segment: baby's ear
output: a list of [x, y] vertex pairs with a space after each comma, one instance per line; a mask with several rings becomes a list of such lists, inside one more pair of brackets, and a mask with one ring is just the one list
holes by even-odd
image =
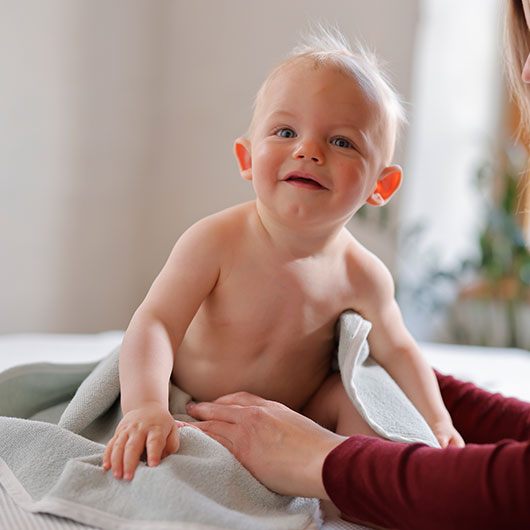
[[251, 181], [252, 179], [252, 170], [251, 149], [251, 145], [249, 140], [245, 138], [241, 137], [235, 140], [234, 147], [234, 153], [237, 160], [242, 178]]
[[376, 188], [366, 202], [369, 204], [376, 206], [382, 206], [387, 203], [400, 186], [402, 179], [402, 170], [400, 166], [396, 165], [392, 165], [384, 168], [379, 177]]

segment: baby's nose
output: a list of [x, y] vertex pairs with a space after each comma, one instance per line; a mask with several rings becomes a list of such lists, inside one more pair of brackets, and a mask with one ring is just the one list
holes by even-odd
[[307, 141], [302, 141], [298, 144], [293, 153], [293, 158], [311, 160], [318, 164], [324, 162], [324, 156], [322, 151], [318, 143], [314, 141]]

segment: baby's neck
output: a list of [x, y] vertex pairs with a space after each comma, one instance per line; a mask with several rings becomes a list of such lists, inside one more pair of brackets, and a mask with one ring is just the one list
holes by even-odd
[[269, 240], [269, 243], [273, 245], [275, 249], [287, 259], [301, 259], [313, 256], [323, 255], [332, 250], [337, 241], [338, 237], [345, 224], [339, 224], [332, 226], [313, 228], [315, 227], [308, 227], [292, 226], [273, 216], [268, 214], [267, 210], [256, 200], [255, 205], [256, 218], [258, 225], [258, 229], [262, 229], [262, 235]]

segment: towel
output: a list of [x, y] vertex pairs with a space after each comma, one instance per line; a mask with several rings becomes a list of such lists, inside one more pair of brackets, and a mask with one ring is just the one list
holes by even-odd
[[440, 447], [439, 443], [426, 422], [391, 376], [369, 355], [367, 337], [371, 329], [371, 324], [356, 313], [350, 310], [343, 313], [338, 321], [338, 364], [343, 384], [350, 399], [360, 414], [376, 433], [382, 437], [394, 441], [406, 443], [422, 442], [434, 447]]
[[[76, 365], [35, 364], [15, 367], [0, 374], [0, 483], [14, 501], [26, 510], [53, 514], [105, 529], [148, 529], [203, 530], [223, 528], [237, 530], [280, 530], [316, 529], [321, 525], [318, 500], [279, 495], [269, 490], [251, 476], [225, 448], [195, 428], [183, 427], [180, 432], [181, 443], [178, 453], [166, 457], [157, 467], [151, 468], [141, 462], [132, 482], [119, 481], [102, 469], [102, 454], [120, 419], [118, 357], [118, 348], [99, 363]], [[341, 315], [338, 325], [338, 360], [343, 381], [353, 403], [372, 428], [386, 438], [402, 441], [421, 441], [437, 446], [436, 439], [423, 419], [386, 372], [370, 358], [366, 339], [371, 326], [356, 313], [349, 311]], [[170, 392], [170, 412], [180, 419], [189, 396], [172, 385]]]

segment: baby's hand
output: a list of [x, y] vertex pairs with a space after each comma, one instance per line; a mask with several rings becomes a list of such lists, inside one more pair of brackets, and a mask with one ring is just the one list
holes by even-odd
[[442, 448], [445, 448], [449, 446], [458, 447], [464, 447], [465, 443], [463, 439], [450, 421], [446, 421], [442, 422], [438, 422], [431, 427], [435, 435]]
[[131, 480], [145, 447], [147, 456], [147, 462], [149, 466], [156, 466], [162, 458], [177, 451], [179, 446], [179, 435], [178, 430], [182, 423], [176, 421], [169, 412], [158, 404], [153, 403], [128, 412], [119, 423], [112, 439], [107, 444], [103, 457], [103, 468], [107, 470], [112, 468], [114, 477]]

